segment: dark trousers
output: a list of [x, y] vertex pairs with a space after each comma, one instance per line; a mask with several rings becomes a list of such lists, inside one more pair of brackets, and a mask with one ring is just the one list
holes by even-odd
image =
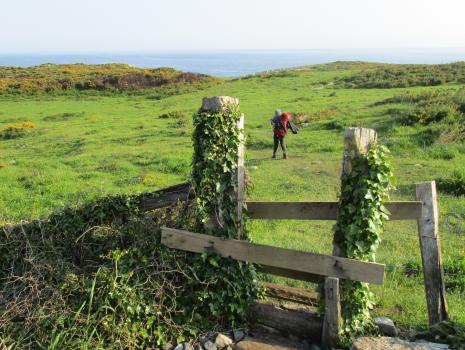
[[274, 146], [273, 155], [274, 153], [275, 155], [279, 145], [280, 144], [284, 155], [287, 155], [287, 150], [285, 140], [285, 136], [279, 137], [281, 136], [274, 135]]

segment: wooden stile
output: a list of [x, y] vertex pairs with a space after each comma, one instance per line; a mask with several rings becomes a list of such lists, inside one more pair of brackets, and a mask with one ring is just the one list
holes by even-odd
[[438, 220], [439, 216], [437, 200], [436, 185], [434, 181], [421, 183], [416, 185], [416, 194], [417, 200], [422, 201], [423, 204], [421, 217], [418, 221], [419, 235], [421, 249], [426, 296], [429, 319], [429, 325], [448, 319], [448, 309], [445, 294], [444, 273], [443, 273], [440, 241]]
[[[246, 201], [249, 219], [303, 220], [336, 220], [338, 215], [338, 202], [334, 201], [320, 202], [270, 202]], [[391, 213], [389, 220], [419, 220], [421, 213], [422, 202], [418, 201], [392, 201], [386, 203], [386, 207]]]
[[169, 247], [199, 253], [207, 252], [217, 254], [223, 257], [230, 257], [237, 260], [246, 261], [262, 265], [281, 268], [298, 271], [306, 273], [346, 279], [377, 284], [382, 284], [384, 276], [384, 265], [369, 262], [365, 262], [349, 259], [318, 254], [304, 252], [251, 243], [243, 241], [222, 239], [217, 237], [169, 228], [162, 228], [162, 244]]

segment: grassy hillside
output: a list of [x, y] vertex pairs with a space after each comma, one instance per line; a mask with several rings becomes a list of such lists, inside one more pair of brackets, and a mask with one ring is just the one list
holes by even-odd
[[[192, 151], [190, 115], [200, 106], [202, 96], [227, 95], [238, 97], [246, 117], [247, 162], [252, 185], [248, 198], [255, 200], [334, 200], [338, 196], [344, 128], [348, 126], [372, 127], [378, 130], [381, 142], [389, 147], [398, 183], [391, 199], [414, 200], [414, 183], [441, 178], [444, 184], [458, 178], [453, 188], [460, 187], [465, 157], [464, 133], [463, 84], [457, 78], [405, 88], [394, 82], [389, 89], [376, 86], [350, 86], [346, 84], [373, 70], [399, 69], [404, 78], [409, 76], [412, 67], [340, 62], [332, 64], [272, 72], [223, 81], [199, 90], [187, 88], [154, 99], [151, 90], [132, 96], [117, 94], [73, 94], [68, 96], [11, 94], [0, 95], [0, 117], [2, 132], [0, 143], [0, 222], [5, 223], [42, 217], [67, 205], [76, 205], [106, 194], [150, 191], [186, 180], [189, 176]], [[423, 282], [414, 269], [421, 261], [415, 222], [389, 222], [378, 255], [378, 261], [388, 265], [386, 284], [373, 288], [379, 301], [374, 314], [390, 316], [405, 328], [426, 326], [427, 321]], [[451, 317], [465, 323], [464, 270], [461, 266], [465, 247], [465, 199], [456, 192], [444, 190], [440, 195], [442, 249], [447, 266], [448, 296]], [[331, 253], [332, 222], [258, 221], [248, 223], [254, 241], [278, 246], [325, 253]], [[298, 114], [302, 129], [298, 135], [288, 135], [289, 160], [271, 160], [272, 135], [269, 119], [277, 107]], [[416, 66], [423, 77], [430, 66]], [[292, 285], [305, 285], [295, 281], [285, 281]]]

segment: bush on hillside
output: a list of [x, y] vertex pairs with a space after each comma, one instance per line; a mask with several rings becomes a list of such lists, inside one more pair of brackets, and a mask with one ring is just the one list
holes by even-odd
[[[425, 91], [418, 94], [414, 94], [410, 93], [398, 95], [377, 102], [371, 105], [376, 106], [391, 104], [396, 104], [407, 105], [400, 108], [390, 108], [387, 113], [404, 125], [415, 126], [428, 126], [430, 134], [435, 134], [435, 140], [444, 144], [461, 142], [465, 140], [465, 89], [459, 90], [447, 90]], [[421, 131], [426, 133], [426, 130]]]
[[370, 69], [361, 71], [353, 75], [340, 78], [336, 80], [336, 84], [341, 87], [348, 88], [403, 88], [415, 86], [432, 86], [441, 85], [450, 82], [465, 82], [465, 62], [456, 62], [458, 63], [429, 65], [424, 64], [408, 65], [384, 65]]
[[465, 196], [465, 171], [455, 171], [449, 177], [443, 178], [439, 178], [437, 181], [439, 191], [446, 194], [450, 194], [456, 196]]
[[121, 91], [147, 89], [154, 89], [167, 86], [179, 86], [203, 83], [208, 84], [217, 82], [218, 80], [205, 75], [186, 72], [181, 72], [171, 68], [158, 68], [154, 69], [133, 67], [125, 64], [101, 64], [97, 65], [75, 64], [64, 64], [58, 65], [48, 64], [31, 67], [0, 67], [0, 93], [31, 93], [44, 92], [49, 93], [72, 90], [79, 91], [93, 90], [106, 91]]

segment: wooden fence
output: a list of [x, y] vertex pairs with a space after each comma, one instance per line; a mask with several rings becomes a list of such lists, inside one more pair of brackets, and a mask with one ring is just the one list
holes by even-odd
[[[226, 240], [211, 236], [167, 228], [162, 229], [162, 243], [169, 247], [199, 253], [206, 252], [258, 264], [260, 270], [267, 273], [312, 282], [324, 282], [325, 290], [325, 312], [322, 329], [322, 343], [331, 348], [336, 347], [341, 324], [341, 313], [339, 283], [340, 278], [371, 283], [381, 284], [384, 276], [384, 265], [339, 257], [337, 246], [334, 249], [333, 256], [309, 253], [251, 243], [238, 240]], [[393, 201], [386, 204], [391, 213], [390, 220], [416, 220], [418, 225], [419, 240], [421, 251], [429, 320], [430, 325], [447, 319], [447, 311], [438, 226], [438, 210], [436, 189], [434, 181], [416, 184], [416, 201]], [[338, 202], [268, 202], [246, 201], [249, 218], [253, 220], [336, 220], [338, 216]], [[348, 160], [347, 154], [354, 151], [361, 152], [376, 141], [376, 134], [372, 129], [348, 128], [345, 137], [345, 151], [343, 159], [343, 171], [345, 171]], [[244, 146], [242, 142], [238, 149], [239, 161], [238, 165], [237, 188], [238, 213], [240, 220], [238, 231], [238, 238], [242, 238], [242, 210], [244, 199]], [[164, 191], [171, 200], [188, 200], [188, 184], [182, 184]], [[149, 210], [166, 205], [166, 201], [156, 196], [149, 196], [141, 202], [141, 210]], [[242, 130], [244, 123], [242, 116], [238, 125]]]

